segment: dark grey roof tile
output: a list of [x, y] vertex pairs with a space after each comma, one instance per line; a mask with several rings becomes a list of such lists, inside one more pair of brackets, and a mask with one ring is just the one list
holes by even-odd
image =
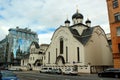
[[70, 32], [72, 33], [74, 38], [75, 38], [84, 45], [88, 42], [92, 34], [94, 27], [91, 27], [90, 29], [90, 27], [84, 30], [83, 31], [81, 35], [79, 33], [76, 29], [71, 29], [73, 28], [69, 27]]

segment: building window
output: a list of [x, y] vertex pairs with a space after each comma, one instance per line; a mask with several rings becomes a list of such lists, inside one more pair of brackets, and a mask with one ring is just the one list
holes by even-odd
[[68, 62], [68, 47], [66, 47], [66, 62]]
[[33, 59], [34, 61], [34, 56]]
[[117, 8], [118, 6], [118, 0], [113, 0], [113, 8]]
[[118, 46], [119, 54], [120, 52], [120, 44], [119, 42]]
[[50, 52], [48, 52], [48, 62], [50, 65]]
[[64, 42], [62, 37], [60, 40], [60, 54], [63, 54], [63, 44]]
[[45, 55], [44, 57], [44, 61], [46, 59]]
[[115, 21], [120, 21], [120, 13], [115, 13], [114, 15]]
[[23, 61], [23, 66], [24, 64], [24, 59]]
[[79, 47], [77, 47], [77, 55], [78, 59], [77, 57], [78, 62], [80, 62], [79, 50]]
[[57, 59], [57, 47], [56, 49], [56, 61]]
[[117, 36], [120, 36], [120, 27], [117, 27]]

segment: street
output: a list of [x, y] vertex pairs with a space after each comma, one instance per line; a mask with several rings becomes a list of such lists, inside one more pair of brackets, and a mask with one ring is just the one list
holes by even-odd
[[77, 76], [65, 75], [50, 74], [40, 73], [36, 71], [25, 71], [17, 72], [17, 71], [13, 73], [17, 74], [17, 76], [18, 76], [20, 80], [118, 80], [120, 79], [112, 78], [100, 78], [96, 75], [98, 74], [81, 74]]

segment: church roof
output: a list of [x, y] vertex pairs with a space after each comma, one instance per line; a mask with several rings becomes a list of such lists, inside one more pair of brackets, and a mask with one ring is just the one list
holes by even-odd
[[80, 35], [77, 30], [70, 27], [69, 29], [73, 35], [74, 39], [75, 38], [84, 45], [87, 43], [91, 36], [93, 31], [94, 27], [88, 28], [82, 31], [84, 32]]
[[34, 44], [36, 48], [40, 48], [39, 44], [37, 42], [33, 41], [31, 44], [31, 45]]
[[74, 15], [73, 13], [72, 19], [76, 18], [80, 18], [83, 19], [83, 15], [82, 14], [78, 12], [78, 9]]

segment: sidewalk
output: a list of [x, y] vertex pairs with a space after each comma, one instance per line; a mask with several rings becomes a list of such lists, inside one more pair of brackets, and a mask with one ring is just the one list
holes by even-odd
[[90, 77], [99, 76], [96, 74], [90, 74], [80, 73], [79, 76], [85, 76]]
[[[94, 77], [99, 76], [97, 74], [93, 74], [85, 73], [80, 73], [77, 75], [81, 76], [86, 77], [84, 76], [89, 77]], [[22, 71], [20, 72], [29, 73], [41, 73], [38, 71]]]

